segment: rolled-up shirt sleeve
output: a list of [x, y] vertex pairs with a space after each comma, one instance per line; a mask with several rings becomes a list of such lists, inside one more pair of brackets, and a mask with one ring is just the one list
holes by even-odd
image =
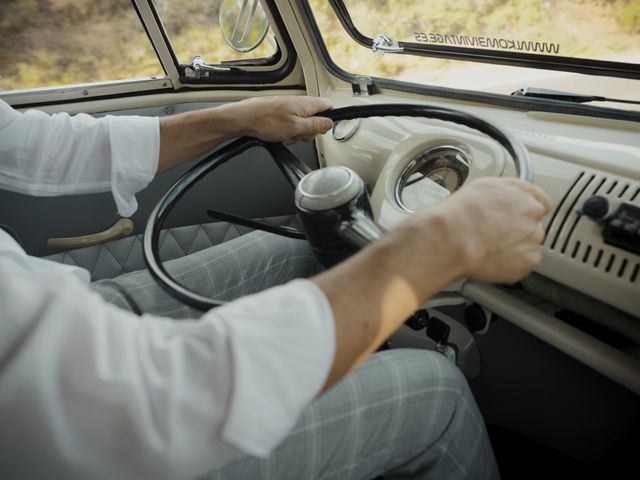
[[124, 116], [109, 116], [97, 118], [84, 114], [71, 116], [65, 113], [49, 115], [37, 110], [30, 110], [24, 113], [16, 111], [0, 99], [0, 188], [32, 195], [45, 196], [112, 191], [118, 211], [123, 217], [131, 216], [137, 208], [135, 194], [147, 186], [157, 172], [160, 144], [159, 121], [158, 117]]
[[326, 380], [335, 352], [333, 316], [324, 294], [310, 281], [300, 280], [240, 300], [207, 313], [201, 320], [177, 322], [150, 316], [138, 317], [107, 304], [77, 280], [53, 273], [37, 276], [25, 275], [0, 276], [0, 303], [3, 307], [0, 340], [0, 414], [4, 428], [0, 429], [0, 449], [4, 453], [0, 473], [12, 478], [36, 478], [53, 475], [59, 478], [119, 478], [189, 479], [246, 454], [267, 455], [290, 431], [304, 408], [317, 396]]

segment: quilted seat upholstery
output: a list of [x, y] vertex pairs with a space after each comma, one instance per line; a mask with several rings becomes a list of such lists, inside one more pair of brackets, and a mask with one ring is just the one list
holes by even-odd
[[[142, 246], [142, 234], [111, 241], [101, 245], [66, 251], [46, 257], [51, 260], [66, 264], [74, 265], [86, 268], [90, 273], [93, 281], [109, 278], [113, 278], [121, 274], [146, 268], [143, 257]], [[223, 222], [210, 223], [166, 229], [161, 232], [160, 239], [160, 250], [161, 258], [165, 261], [187, 255], [232, 239], [251, 231], [251, 229]], [[299, 227], [295, 215], [265, 218], [265, 220], [275, 224]]]

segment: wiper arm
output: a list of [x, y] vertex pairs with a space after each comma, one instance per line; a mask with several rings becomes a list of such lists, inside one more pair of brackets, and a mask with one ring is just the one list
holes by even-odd
[[597, 101], [605, 102], [603, 101], [631, 104], [640, 104], [640, 101], [633, 100], [617, 99], [601, 96], [578, 94], [578, 93], [558, 91], [549, 89], [541, 88], [525, 87], [515, 91], [510, 95], [520, 96], [542, 98], [578, 103], [585, 103]]

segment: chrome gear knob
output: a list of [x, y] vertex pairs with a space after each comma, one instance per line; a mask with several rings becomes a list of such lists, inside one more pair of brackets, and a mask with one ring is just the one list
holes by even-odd
[[378, 239], [384, 234], [384, 230], [375, 223], [365, 183], [357, 173], [348, 167], [332, 166], [311, 172], [301, 179], [296, 188], [295, 195], [295, 202], [299, 217], [316, 256], [326, 267], [337, 263], [364, 246]]

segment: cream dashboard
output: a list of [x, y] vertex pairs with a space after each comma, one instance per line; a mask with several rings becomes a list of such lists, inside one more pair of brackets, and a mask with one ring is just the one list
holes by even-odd
[[[520, 291], [462, 281], [451, 288], [469, 300], [476, 301], [640, 394], [640, 357], [637, 346], [640, 342], [640, 126], [628, 122], [603, 120], [543, 113], [501, 111], [460, 105], [467, 111], [490, 121], [519, 139], [528, 151], [533, 168], [533, 181], [553, 198], [554, 209], [544, 220], [546, 238], [542, 247], [543, 259], [532, 276], [525, 280]], [[388, 230], [416, 210], [427, 208], [445, 199], [460, 186], [482, 176], [517, 175], [509, 154], [492, 139], [470, 128], [447, 122], [401, 117], [363, 119], [338, 126], [332, 135], [325, 135], [320, 144], [321, 161], [326, 165], [345, 165], [357, 171], [372, 189], [372, 203], [377, 222]], [[581, 314], [633, 340], [634, 347], [622, 350], [559, 320], [554, 312], [565, 309]], [[605, 233], [619, 209], [626, 209], [625, 224], [618, 228], [620, 234], [626, 227], [624, 243]], [[397, 97], [376, 96], [356, 99], [345, 96], [344, 103], [399, 103]], [[584, 209], [592, 197], [597, 197], [602, 216], [586, 215]]]

